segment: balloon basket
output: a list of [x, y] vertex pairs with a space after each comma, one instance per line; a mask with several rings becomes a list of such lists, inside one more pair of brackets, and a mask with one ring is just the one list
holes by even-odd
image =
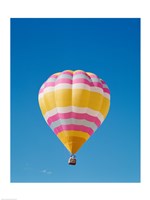
[[71, 165], [76, 165], [76, 160], [75, 155], [71, 155], [68, 161], [68, 164]]

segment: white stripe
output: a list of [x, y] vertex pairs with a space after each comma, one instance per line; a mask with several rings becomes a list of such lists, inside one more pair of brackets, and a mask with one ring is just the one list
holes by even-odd
[[89, 75], [81, 74], [76, 74], [73, 76], [73, 80], [77, 79], [81, 79], [79, 78], [84, 79], [85, 79], [89, 81], [89, 82], [93, 82], [92, 81], [88, 76]]
[[43, 83], [40, 89], [40, 90], [44, 88], [45, 87], [45, 83]]
[[57, 80], [65, 78], [65, 79], [69, 79], [72, 80], [73, 76], [72, 76], [68, 74], [60, 74], [58, 78], [57, 79]]
[[86, 84], [81, 83], [73, 84], [69, 84], [65, 83], [63, 84], [59, 84], [54, 87], [55, 86], [50, 86], [45, 88], [43, 92], [39, 94], [39, 98], [42, 98], [43, 97], [45, 93], [52, 92], [56, 90], [69, 89], [84, 89], [92, 92], [96, 92], [101, 94], [105, 97], [109, 99], [110, 99], [110, 94], [103, 92], [103, 89], [98, 87], [93, 87], [93, 86], [91, 87]]
[[104, 120], [104, 116], [98, 111], [93, 110], [87, 107], [80, 108], [75, 106], [70, 106], [66, 107], [57, 107], [51, 110], [46, 112], [44, 116], [45, 120], [46, 120], [50, 117], [58, 113], [58, 112], [61, 113], [66, 113], [71, 112], [82, 113], [80, 114], [85, 113], [91, 115], [89, 116], [97, 117], [101, 122], [101, 124]]
[[52, 124], [50, 126], [53, 131], [55, 128], [60, 126], [60, 125], [64, 126], [62, 125], [68, 125], [72, 124], [77, 125], [83, 125], [90, 128], [95, 132], [95, 131], [98, 127], [94, 122], [90, 122], [86, 120], [82, 119], [77, 119], [72, 118], [68, 119], [60, 119], [54, 122], [52, 122]]
[[105, 97], [110, 100], [110, 94], [109, 94], [105, 92], [103, 95]]
[[51, 82], [55, 82], [57, 78], [58, 77], [52, 77], [48, 78], [49, 79], [45, 82], [47, 83]]

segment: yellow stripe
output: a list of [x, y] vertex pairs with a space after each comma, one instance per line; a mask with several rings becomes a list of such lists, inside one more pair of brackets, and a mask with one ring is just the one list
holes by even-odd
[[95, 74], [90, 72], [86, 72], [86, 74], [90, 75], [88, 76], [92, 75], [94, 75], [97, 76]]
[[58, 137], [64, 145], [71, 153], [75, 154], [88, 139], [90, 136], [90, 135], [84, 132], [80, 131], [63, 131], [61, 132], [57, 135]]
[[58, 133], [57, 135], [60, 139], [61, 138], [68, 136], [72, 136], [84, 138], [85, 140], [89, 139], [90, 135], [88, 133], [80, 131], [75, 131], [69, 130], [67, 131], [63, 131]]
[[61, 72], [58, 72], [52, 75], [57, 75], [57, 76], [61, 74]]
[[75, 72], [72, 70], [66, 70], [66, 72], [69, 72], [73, 74]]
[[87, 107], [94, 110], [99, 111], [101, 112], [104, 117], [105, 118], [108, 112], [110, 104], [110, 100], [104, 97], [102, 94], [94, 92], [91, 92], [87, 90], [81, 89], [61, 89], [63, 90], [58, 90], [51, 92], [45, 93], [43, 97], [39, 99], [39, 102], [41, 110], [43, 114], [43, 115], [48, 111], [55, 108], [56, 107], [63, 107], [72, 106], [83, 107]]

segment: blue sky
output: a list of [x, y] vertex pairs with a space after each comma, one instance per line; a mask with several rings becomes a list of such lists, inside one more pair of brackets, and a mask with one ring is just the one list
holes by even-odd
[[[40, 19], [11, 19], [11, 182], [140, 182], [140, 19]], [[77, 166], [70, 166], [67, 164], [69, 153], [47, 125], [41, 114], [38, 103], [38, 92], [42, 83], [52, 74], [67, 69], [75, 70], [78, 69], [93, 72], [106, 81], [111, 91], [111, 105], [109, 113], [106, 119], [102, 125], [77, 153]]]

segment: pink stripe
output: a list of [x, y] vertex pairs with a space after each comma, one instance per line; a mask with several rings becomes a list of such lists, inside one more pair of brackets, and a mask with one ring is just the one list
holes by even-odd
[[103, 85], [99, 82], [90, 82], [87, 80], [83, 78], [74, 79], [74, 80], [69, 79], [65, 78], [60, 78], [62, 79], [59, 79], [54, 82], [45, 82], [44, 88], [40, 89], [39, 93], [42, 93], [45, 88], [50, 86], [53, 87], [58, 85], [59, 84], [67, 83], [68, 84], [80, 84], [80, 83], [89, 85], [91, 87], [98, 87], [103, 89], [104, 91], [105, 92], [110, 94], [110, 93], [109, 89], [105, 88], [103, 88]]
[[58, 79], [55, 83], [55, 85], [56, 85], [64, 83], [72, 84], [72, 80], [67, 78], [60, 78], [62, 79]]
[[48, 118], [47, 121], [48, 125], [51, 125], [51, 123], [60, 119], [67, 119], [71, 118], [78, 119], [84, 119], [90, 122], [94, 122], [98, 127], [100, 126], [101, 122], [97, 117], [94, 117], [86, 113], [79, 113], [73, 112], [70, 112], [66, 113], [58, 113]]
[[68, 71], [64, 71], [60, 74], [68, 74], [72, 76], [80, 74], [86, 75], [89, 79], [90, 78], [90, 74], [89, 76], [86, 72], [82, 71], [74, 71], [73, 73]]
[[99, 82], [91, 82], [86, 79], [82, 78], [78, 78], [78, 79], [73, 80], [73, 84], [76, 84], [81, 83], [86, 84], [92, 87], [98, 87], [103, 89], [103, 87], [101, 83]]
[[69, 71], [64, 71], [59, 75], [66, 74], [73, 76], [73, 73]]
[[39, 90], [39, 94], [43, 92], [45, 88], [43, 88]]
[[69, 125], [62, 125], [64, 126], [61, 125], [54, 129], [54, 131], [56, 135], [60, 132], [70, 130], [80, 131], [88, 133], [90, 135], [92, 135], [94, 131], [90, 128], [82, 125], [77, 125], [71, 124]]
[[45, 82], [45, 87], [44, 88], [51, 86], [55, 86], [55, 82]]
[[82, 74], [88, 76], [88, 74], [86, 72], [82, 71], [76, 71], [75, 70], [74, 75]]
[[77, 78], [79, 79], [74, 79], [73, 82], [73, 84], [76, 84], [81, 83], [86, 84], [90, 86], [94, 86], [94, 85], [91, 81], [90, 83], [87, 79], [81, 78]]
[[98, 78], [99, 80], [98, 76], [97, 76], [93, 74], [89, 74], [90, 77], [93, 78]]
[[110, 90], [107, 88], [103, 88], [103, 91], [106, 93], [110, 94]]
[[104, 84], [105, 84], [107, 83], [103, 80], [100, 81]]
[[93, 84], [97, 84], [97, 87], [101, 87], [102, 89], [102, 84], [98, 82], [90, 82], [87, 80], [83, 78], [75, 79], [73, 81], [70, 79], [65, 78], [61, 78], [61, 79], [56, 80], [58, 81], [52, 82], [45, 82], [45, 87], [43, 88], [45, 88], [49, 86], [57, 86], [55, 85], [66, 83], [71, 84], [75, 84], [82, 83], [86, 84], [90, 86], [96, 86]]

